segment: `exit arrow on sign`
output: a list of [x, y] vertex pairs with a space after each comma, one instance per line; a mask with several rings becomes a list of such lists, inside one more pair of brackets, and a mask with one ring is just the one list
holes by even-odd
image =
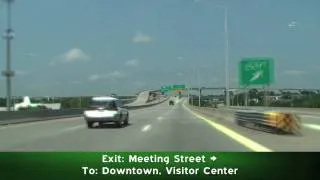
[[259, 71], [258, 71], [254, 73], [253, 72], [253, 76], [250, 80], [250, 82], [254, 81], [262, 77], [263, 75], [263, 71], [261, 70]]

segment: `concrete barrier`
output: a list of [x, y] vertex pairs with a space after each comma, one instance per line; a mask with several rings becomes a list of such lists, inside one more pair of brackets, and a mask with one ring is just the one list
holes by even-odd
[[235, 112], [235, 119], [238, 125], [245, 126], [249, 123], [260, 128], [262, 128], [266, 130], [271, 130], [276, 133], [283, 132], [294, 134], [300, 134], [301, 126], [301, 124], [300, 117], [295, 114], [291, 113], [283, 112], [264, 112], [250, 111], [240, 110]]
[[243, 110], [245, 109], [240, 110], [221, 108], [197, 107], [192, 106], [188, 106], [200, 113], [213, 117], [218, 120], [222, 120], [232, 122], [245, 127], [253, 129], [262, 131], [266, 131], [280, 134], [284, 132], [287, 133], [299, 135], [301, 134], [301, 117], [295, 113], [283, 111], [267, 111], [247, 110]]
[[[0, 112], [0, 125], [4, 125], [22, 123], [38, 121], [52, 120], [57, 119], [65, 118], [78, 117], [82, 116], [84, 109], [62, 109], [60, 110], [45, 110], [17, 111], [7, 112], [9, 111], [4, 111]], [[153, 102], [148, 104], [135, 106], [133, 105], [125, 105], [125, 109], [126, 108], [130, 110], [133, 110], [145, 108], [157, 105], [167, 100], [168, 99], [161, 99], [163, 100]]]
[[223, 107], [223, 108], [235, 111], [238, 110], [251, 110], [264, 111], [268, 110], [269, 111], [283, 111], [295, 113], [310, 115], [320, 115], [320, 108], [307, 108], [289, 107], [274, 107], [256, 106], [246, 106], [248, 107], [240, 106], [231, 106], [229, 107]]

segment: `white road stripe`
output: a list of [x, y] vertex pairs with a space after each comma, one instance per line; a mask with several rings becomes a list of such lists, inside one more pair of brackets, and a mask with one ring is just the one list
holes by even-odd
[[303, 124], [303, 126], [311, 129], [318, 130], [320, 131], [320, 125], [314, 124]]
[[146, 125], [140, 130], [143, 132], [149, 131], [151, 129], [151, 125]]
[[320, 117], [319, 116], [305, 115], [299, 115], [303, 118], [309, 118], [316, 119], [320, 119]]
[[235, 141], [254, 151], [259, 152], [272, 152], [272, 150], [252, 140], [225, 126], [221, 124], [215, 122], [201, 115], [194, 112], [185, 105], [187, 104], [183, 104], [183, 107], [199, 119], [203, 120], [204, 121], [217, 130], [226, 135]]

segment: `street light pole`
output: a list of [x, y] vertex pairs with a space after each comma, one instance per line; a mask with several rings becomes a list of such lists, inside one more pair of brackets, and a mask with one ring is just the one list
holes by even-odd
[[10, 111], [11, 111], [11, 77], [15, 76], [14, 75], [14, 73], [11, 69], [11, 41], [14, 37], [14, 33], [12, 28], [11, 27], [11, 4], [12, 4], [14, 0], [5, 0], [7, 4], [7, 28], [5, 32], [4, 37], [6, 40], [6, 70], [2, 71], [2, 75], [6, 77], [6, 83], [7, 95], [6, 102], [7, 110]]
[[198, 88], [199, 92], [198, 90], [199, 93], [198, 102], [199, 100], [198, 104], [199, 102], [198, 107], [200, 107], [201, 98], [201, 94], [200, 83], [199, 73], [199, 69], [197, 69], [197, 78], [198, 84]]
[[224, 7], [224, 22], [225, 40], [225, 76], [226, 98], [226, 105], [227, 107], [230, 106], [230, 102], [229, 87], [229, 43], [228, 26], [228, 10], [226, 4]]

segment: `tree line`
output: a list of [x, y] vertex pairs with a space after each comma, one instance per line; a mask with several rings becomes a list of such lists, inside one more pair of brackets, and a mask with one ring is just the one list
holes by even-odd
[[[296, 92], [284, 91], [280, 91], [280, 94], [273, 91], [260, 91], [256, 89], [250, 89], [247, 94], [247, 106], [263, 106], [266, 104], [271, 107], [297, 107], [316, 108], [320, 108], [320, 91], [315, 91], [303, 90]], [[218, 103], [225, 103], [225, 95], [208, 95], [206, 96], [201, 96], [201, 100], [200, 105], [202, 106], [206, 106], [210, 107], [214, 106]], [[245, 106], [245, 96], [246, 96], [244, 92], [238, 93], [230, 92], [230, 106]], [[193, 105], [198, 106], [199, 104], [199, 99], [196, 95], [190, 97], [189, 102], [190, 104], [193, 103]]]

